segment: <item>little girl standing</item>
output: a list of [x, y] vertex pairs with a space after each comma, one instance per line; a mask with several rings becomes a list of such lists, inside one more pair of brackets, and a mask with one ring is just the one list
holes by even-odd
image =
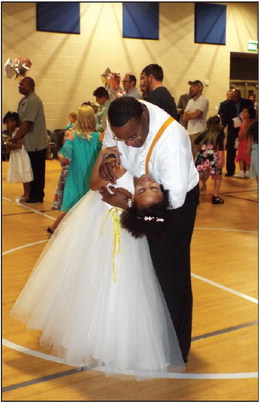
[[[33, 179], [33, 174], [29, 157], [27, 152], [24, 147], [22, 138], [15, 143], [7, 142], [6, 147], [10, 154], [9, 162], [7, 174], [7, 182], [16, 183], [23, 183], [24, 192], [18, 201], [22, 202], [26, 202], [29, 198], [30, 194], [30, 183]], [[3, 119], [3, 123], [5, 124], [7, 129], [11, 134], [11, 140], [15, 135], [19, 127], [19, 115], [14, 112], [7, 112]]]
[[240, 173], [234, 176], [241, 178], [250, 178], [250, 164], [251, 156], [247, 152], [248, 147], [250, 140], [247, 135], [247, 131], [249, 127], [253, 121], [255, 117], [255, 109], [252, 107], [246, 107], [241, 111], [241, 116], [243, 120], [238, 133], [238, 138], [239, 142], [237, 154], [235, 161], [239, 163]]
[[207, 119], [207, 127], [205, 132], [198, 136], [198, 137], [193, 144], [199, 145], [201, 142], [200, 150], [197, 155], [195, 161], [195, 165], [199, 173], [202, 184], [201, 190], [206, 190], [206, 183], [210, 175], [214, 180], [214, 190], [212, 198], [212, 204], [223, 204], [224, 200], [219, 197], [220, 186], [222, 179], [222, 170], [224, 163], [224, 133], [221, 125], [221, 121], [218, 115], [216, 115]]

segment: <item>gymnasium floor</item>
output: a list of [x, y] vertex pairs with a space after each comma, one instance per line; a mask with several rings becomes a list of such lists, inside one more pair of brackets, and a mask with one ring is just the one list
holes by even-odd
[[51, 210], [52, 200], [60, 170], [58, 160], [48, 160], [46, 176], [46, 196], [43, 204], [20, 205], [14, 199], [22, 193], [22, 185], [5, 183], [8, 162], [2, 161], [2, 335], [3, 339], [2, 360], [2, 401], [217, 401], [258, 401], [258, 191], [255, 179], [223, 178], [221, 194], [225, 201], [225, 205], [211, 205], [212, 180], [209, 182], [207, 191], [201, 193], [191, 250], [192, 258], [192, 277], [194, 301], [193, 330], [193, 339], [191, 351], [185, 372], [181, 374], [169, 374], [168, 378], [160, 378], [148, 381], [138, 382], [128, 375], [116, 377], [106, 377], [100, 370], [82, 371], [66, 365], [60, 360], [41, 348], [38, 344], [39, 332], [25, 329], [24, 325], [9, 316], [11, 307], [27, 279], [37, 258], [45, 246], [49, 236], [45, 230], [60, 213]]

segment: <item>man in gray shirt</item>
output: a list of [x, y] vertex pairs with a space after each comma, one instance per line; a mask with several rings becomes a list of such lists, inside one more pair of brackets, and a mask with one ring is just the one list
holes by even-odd
[[20, 127], [13, 140], [14, 142], [20, 138], [24, 138], [24, 145], [29, 155], [34, 177], [33, 181], [31, 183], [30, 196], [26, 203], [34, 203], [43, 202], [45, 182], [45, 164], [47, 144], [47, 134], [45, 118], [43, 105], [41, 100], [35, 92], [34, 93], [35, 84], [33, 79], [29, 77], [24, 77], [19, 83], [19, 92], [24, 95], [18, 106], [18, 111], [20, 122]]
[[126, 74], [122, 82], [123, 83], [123, 87], [125, 91], [124, 97], [125, 96], [130, 96], [138, 99], [142, 99], [142, 97], [141, 93], [137, 90], [136, 85], [136, 77], [133, 75], [129, 73], [127, 74]]

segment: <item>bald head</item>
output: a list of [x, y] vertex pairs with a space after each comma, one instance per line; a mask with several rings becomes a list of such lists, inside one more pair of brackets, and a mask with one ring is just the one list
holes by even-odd
[[237, 102], [240, 100], [241, 96], [241, 91], [238, 89], [233, 89], [233, 99], [236, 103]]
[[34, 80], [30, 77], [24, 77], [19, 83], [19, 92], [24, 95], [27, 96], [34, 91], [35, 85]]

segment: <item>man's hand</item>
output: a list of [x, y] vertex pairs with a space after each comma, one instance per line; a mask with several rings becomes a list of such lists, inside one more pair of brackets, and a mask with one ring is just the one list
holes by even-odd
[[98, 157], [102, 159], [101, 164], [99, 168], [99, 176], [104, 180], [109, 182], [113, 184], [115, 184], [117, 179], [114, 172], [113, 167], [110, 163], [106, 163], [106, 157], [111, 156], [112, 154], [118, 157], [119, 164], [120, 162], [120, 156], [121, 154], [117, 148], [118, 147], [109, 147], [102, 149]]
[[99, 192], [102, 196], [102, 200], [108, 203], [113, 206], [125, 209], [128, 207], [128, 199], [132, 197], [131, 193], [127, 190], [123, 188], [116, 188], [112, 186], [109, 186], [110, 191], [106, 188], [108, 187], [103, 187]]

